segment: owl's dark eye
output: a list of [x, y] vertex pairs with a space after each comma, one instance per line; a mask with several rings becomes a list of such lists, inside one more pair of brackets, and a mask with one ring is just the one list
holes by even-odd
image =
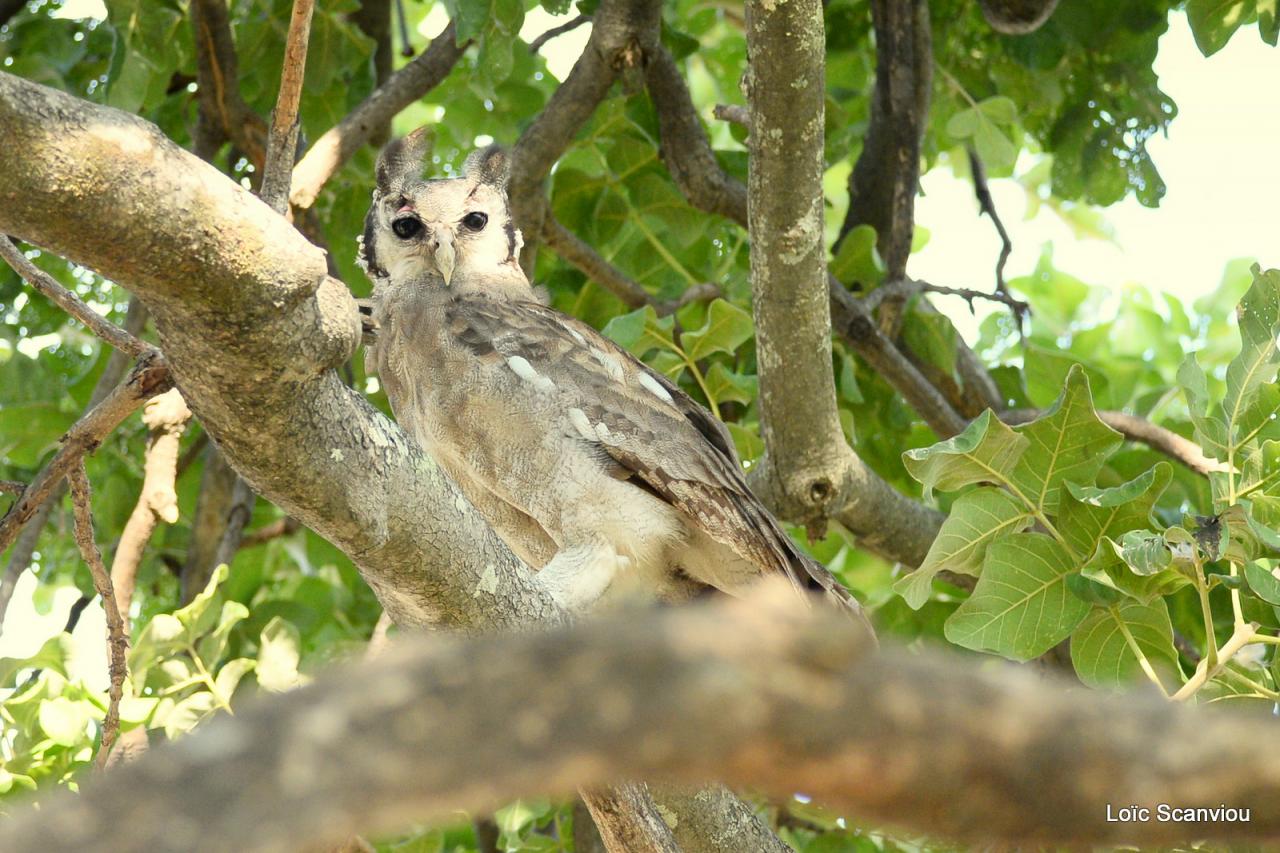
[[479, 231], [483, 229], [488, 221], [488, 216], [482, 212], [477, 211], [467, 214], [462, 221], [463, 226], [472, 231]]
[[406, 216], [394, 220], [392, 224], [392, 230], [401, 239], [410, 239], [420, 234], [424, 228], [422, 224], [417, 218]]

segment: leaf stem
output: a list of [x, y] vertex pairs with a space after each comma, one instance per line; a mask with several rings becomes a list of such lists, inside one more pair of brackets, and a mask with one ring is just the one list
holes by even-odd
[[1108, 608], [1112, 617], [1116, 622], [1130, 650], [1134, 655], [1147, 678], [1153, 683], [1164, 697], [1168, 700], [1169, 696], [1149, 660], [1139, 646], [1122, 617], [1117, 607], [1113, 605]]
[[1196, 585], [1201, 605], [1204, 624], [1207, 648], [1207, 654], [1203, 662], [1209, 670], [1216, 668], [1218, 662], [1217, 657], [1218, 653], [1207, 583], [1203, 567], [1203, 562], [1197, 548], [1192, 548], [1192, 558], [1195, 570]]
[[1216, 675], [1235, 654], [1252, 640], [1258, 627], [1257, 623], [1245, 623], [1238, 626], [1231, 637], [1221, 649], [1215, 650], [1211, 647], [1211, 656], [1216, 659], [1216, 663], [1210, 664], [1210, 656], [1206, 656], [1200, 663], [1192, 676], [1170, 699], [1176, 702], [1185, 701], [1195, 695], [1201, 687]]

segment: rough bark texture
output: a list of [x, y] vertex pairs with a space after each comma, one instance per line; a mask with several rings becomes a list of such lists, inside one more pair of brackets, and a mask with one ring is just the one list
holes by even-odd
[[680, 849], [649, 794], [648, 787], [642, 783], [630, 783], [582, 791], [581, 797], [588, 810], [606, 848], [611, 853], [679, 853]]
[[[1186, 839], [1280, 841], [1280, 733], [1268, 717], [1174, 706], [1153, 695], [1111, 696], [1075, 689], [1029, 672], [931, 651], [922, 653], [890, 648], [868, 655], [865, 634], [841, 614], [801, 605], [777, 586], [751, 601], [635, 613], [548, 632], [447, 641], [408, 636], [377, 659], [325, 675], [317, 684], [246, 708], [84, 786], [80, 795], [52, 794], [41, 811], [16, 814], [0, 830], [0, 848], [13, 853], [108, 850], [290, 850], [358, 828], [365, 831], [462, 810], [476, 812], [510, 798], [634, 775], [690, 781], [716, 776], [781, 796], [800, 790], [860, 818], [978, 844], [1164, 844]], [[1108, 803], [1228, 806], [1251, 809], [1250, 822], [1108, 822]]]
[[467, 628], [508, 626], [558, 618], [549, 596], [436, 468], [399, 430], [342, 382], [333, 369], [352, 353], [360, 335], [358, 314], [346, 288], [326, 276], [323, 255], [266, 206], [211, 167], [182, 151], [141, 120], [0, 73], [0, 230], [33, 241], [132, 287], [151, 308], [172, 370], [192, 409], [253, 487], [350, 554], [399, 625], [438, 623]]
[[[747, 804], [720, 785], [712, 785], [699, 789], [677, 786], [657, 787], [655, 797], [660, 808], [665, 808], [681, 816], [673, 828], [673, 834], [682, 851], [686, 853], [787, 853], [790, 849]], [[712, 822], [701, 819], [708, 814], [728, 815], [731, 819]]]
[[822, 199], [825, 44], [821, 0], [793, 0], [784, 4], [752, 0], [746, 4], [746, 30], [750, 63], [746, 79], [751, 123], [748, 198], [753, 306], [756, 329], [761, 435], [768, 453], [760, 466], [766, 468], [775, 503], [786, 518], [820, 526], [846, 498], [841, 491], [855, 463], [840, 426], [831, 361], [831, 317], [826, 281]]

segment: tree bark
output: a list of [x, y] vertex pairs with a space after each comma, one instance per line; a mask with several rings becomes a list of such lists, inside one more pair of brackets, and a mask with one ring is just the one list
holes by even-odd
[[[61, 790], [0, 826], [0, 848], [13, 853], [79, 851], [294, 850], [316, 840], [482, 810], [517, 796], [567, 792], [577, 785], [638, 776], [692, 782], [717, 777], [782, 797], [799, 790], [863, 820], [979, 845], [1162, 845], [1195, 840], [1280, 841], [1280, 733], [1269, 716], [1187, 708], [1150, 693], [1119, 696], [1088, 691], [1034, 673], [933, 650], [884, 649], [871, 655], [869, 637], [842, 613], [800, 602], [779, 582], [746, 601], [627, 613], [544, 632], [450, 640], [420, 635], [399, 639], [381, 656], [321, 676], [314, 685], [254, 703], [83, 786], [79, 795]], [[1109, 822], [1108, 805], [1249, 808], [1249, 821]]]

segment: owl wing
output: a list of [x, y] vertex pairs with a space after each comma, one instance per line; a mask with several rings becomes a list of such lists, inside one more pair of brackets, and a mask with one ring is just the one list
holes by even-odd
[[479, 355], [501, 355], [533, 381], [550, 383], [566, 411], [578, 437], [599, 447], [618, 466], [620, 479], [627, 479], [686, 514], [701, 531], [766, 572], [781, 572], [800, 588], [819, 588], [847, 607], [859, 610], [856, 601], [825, 567], [803, 554], [747, 486], [727, 428], [675, 384], [585, 323], [537, 303], [459, 298], [446, 311], [446, 327], [455, 340]]

